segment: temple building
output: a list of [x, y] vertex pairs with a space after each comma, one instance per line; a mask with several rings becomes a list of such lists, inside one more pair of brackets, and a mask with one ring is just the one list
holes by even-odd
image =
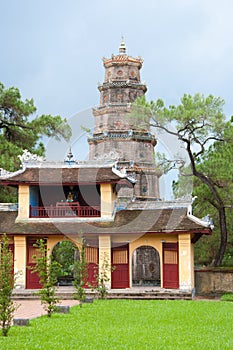
[[141, 82], [140, 73], [143, 61], [140, 57], [134, 58], [127, 54], [123, 38], [117, 55], [103, 59], [105, 74], [103, 83], [98, 86], [100, 94], [100, 103], [98, 108], [93, 109], [95, 120], [94, 133], [88, 138], [89, 148], [89, 161], [75, 161], [71, 149], [64, 161], [57, 162], [47, 161], [25, 151], [21, 158], [22, 167], [18, 171], [10, 173], [1, 169], [0, 178], [1, 185], [17, 187], [18, 191], [18, 205], [2, 204], [0, 208], [0, 234], [5, 233], [11, 238], [11, 247], [14, 253], [14, 271], [20, 273], [17, 279], [17, 287], [31, 289], [40, 288], [38, 276], [28, 268], [34, 264], [33, 257], [36, 253], [34, 243], [41, 238], [45, 240], [50, 253], [58, 242], [69, 240], [79, 247], [82, 236], [87, 243], [86, 258], [88, 265], [88, 280], [92, 284], [96, 269], [101, 270], [105, 259], [114, 269], [109, 273], [109, 288], [114, 289], [131, 288], [135, 286], [152, 286], [190, 291], [194, 288], [194, 244], [204, 234], [211, 234], [211, 224], [193, 216], [191, 203], [180, 201], [164, 201], [160, 200], [159, 178], [162, 174], [155, 164], [156, 138], [148, 128], [131, 115], [131, 103], [139, 96], [143, 96], [148, 88]]

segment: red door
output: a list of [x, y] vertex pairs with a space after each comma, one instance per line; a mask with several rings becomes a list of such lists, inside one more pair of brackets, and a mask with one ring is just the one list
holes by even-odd
[[163, 288], [168, 288], [175, 289], [179, 288], [179, 274], [178, 253], [178, 243], [163, 243]]
[[126, 245], [122, 247], [112, 248], [112, 266], [114, 270], [113, 270], [111, 275], [112, 283], [112, 288], [115, 289], [124, 288], [128, 288], [129, 286], [129, 256], [128, 245]]
[[36, 242], [36, 240], [28, 240], [27, 243], [27, 261], [26, 280], [26, 288], [29, 289], [40, 289], [41, 287], [40, 283], [39, 282], [39, 277], [37, 272], [33, 273], [32, 272], [31, 268], [35, 266], [35, 262], [33, 258], [33, 256], [35, 256], [37, 252], [37, 248], [33, 246]]
[[88, 273], [87, 282], [85, 287], [96, 286], [97, 284], [97, 279], [96, 279], [98, 272], [98, 248], [92, 247], [86, 247], [85, 249], [85, 253], [86, 261], [88, 264]]

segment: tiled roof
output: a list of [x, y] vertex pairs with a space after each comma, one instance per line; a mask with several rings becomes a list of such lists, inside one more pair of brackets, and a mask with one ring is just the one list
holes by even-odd
[[66, 220], [62, 222], [57, 220], [53, 222], [49, 222], [42, 219], [37, 222], [27, 221], [14, 223], [17, 216], [17, 212], [0, 212], [0, 231], [1, 233], [5, 232], [9, 234], [19, 234], [42, 235], [58, 234], [73, 235], [80, 233], [85, 234], [129, 234], [160, 233], [164, 232], [171, 233], [177, 232], [186, 233], [184, 232], [203, 233], [210, 234], [211, 230], [200, 225], [190, 220], [187, 216], [187, 210], [184, 208], [177, 208], [173, 209], [139, 210], [124, 210], [117, 212], [114, 221], [94, 221], [90, 222]]
[[10, 176], [6, 178], [1, 180], [3, 184], [4, 182], [12, 184], [23, 183], [40, 184], [47, 183], [85, 183], [96, 183], [113, 182], [119, 180], [119, 176], [113, 173], [111, 167], [76, 168], [78, 167], [62, 168], [55, 168], [47, 167], [49, 168], [42, 167], [44, 168], [26, 168], [24, 172], [18, 173], [14, 176]]
[[112, 57], [108, 59], [109, 58], [104, 58], [103, 60], [104, 66], [108, 66], [110, 63], [110, 65], [116, 63], [121, 63], [130, 62], [139, 64], [141, 66], [143, 62], [142, 58], [141, 57], [135, 58], [131, 56], [126, 55], [122, 55], [120, 54], [118, 55], [112, 55]]

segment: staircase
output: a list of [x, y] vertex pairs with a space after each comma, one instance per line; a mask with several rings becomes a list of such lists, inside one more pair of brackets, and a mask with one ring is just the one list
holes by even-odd
[[[154, 287], [155, 288], [137, 287], [132, 288], [124, 289], [110, 289], [107, 295], [107, 299], [121, 299], [144, 300], [192, 300], [192, 291], [182, 291], [178, 289], [166, 289]], [[14, 290], [13, 297], [16, 300], [22, 300], [29, 299], [27, 300], [35, 299], [39, 299], [39, 297], [36, 293], [39, 291], [37, 290], [17, 289], [19, 290]], [[57, 287], [56, 292], [56, 296], [64, 300], [72, 300], [75, 290], [73, 287]], [[96, 292], [86, 289], [86, 296], [88, 297], [97, 298]]]

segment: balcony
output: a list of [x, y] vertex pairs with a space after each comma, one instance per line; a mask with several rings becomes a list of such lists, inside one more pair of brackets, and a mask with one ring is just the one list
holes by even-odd
[[57, 205], [43, 206], [30, 206], [30, 210], [29, 214], [30, 218], [53, 218], [86, 217], [100, 217], [101, 215], [100, 205], [96, 206], [83, 206], [81, 205], [77, 202], [68, 203], [64, 202], [59, 202], [55, 204]]

